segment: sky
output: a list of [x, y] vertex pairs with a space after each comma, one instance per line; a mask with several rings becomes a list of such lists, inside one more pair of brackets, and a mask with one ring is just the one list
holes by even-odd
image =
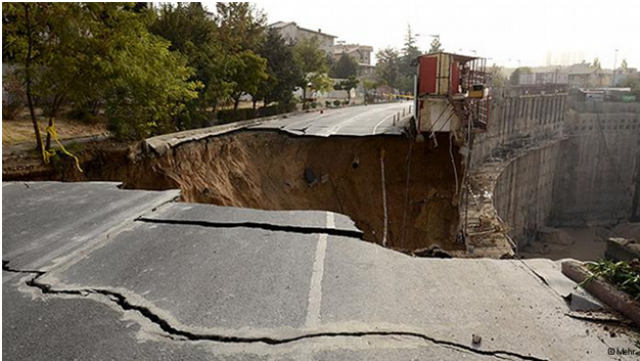
[[[489, 64], [495, 63], [507, 67], [547, 65], [547, 56], [551, 53], [553, 58], [566, 61], [578, 59], [592, 62], [597, 56], [604, 68], [612, 68], [617, 52], [617, 65], [625, 58], [630, 67], [640, 67], [640, 0], [534, 0], [468, 0], [436, 1], [427, 0], [423, 1], [369, 1], [365, 2], [347, 1], [259, 1], [253, 2], [267, 14], [269, 23], [280, 21], [295, 21], [299, 26], [311, 29], [319, 29], [349, 43], [357, 43], [374, 46], [374, 52], [386, 47], [402, 48], [409, 24], [414, 33], [420, 34], [417, 45], [424, 50], [428, 49], [432, 39], [429, 35], [439, 35], [444, 48], [448, 51], [473, 55], [472, 49], [480, 56], [487, 58]], [[215, 2], [205, 2], [206, 7], [213, 8]]]

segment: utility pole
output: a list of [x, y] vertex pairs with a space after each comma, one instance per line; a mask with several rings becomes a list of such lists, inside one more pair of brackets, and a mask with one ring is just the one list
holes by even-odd
[[617, 62], [617, 58], [618, 50], [620, 49], [615, 49], [614, 63], [613, 70], [612, 78], [612, 82], [611, 86], [614, 87], [615, 87], [616, 69]]

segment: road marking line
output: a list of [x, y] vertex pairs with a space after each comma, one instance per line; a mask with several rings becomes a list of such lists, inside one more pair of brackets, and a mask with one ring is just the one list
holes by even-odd
[[376, 108], [367, 110], [348, 119], [333, 126], [328, 129], [328, 135], [336, 134], [339, 130], [348, 125], [361, 118], [374, 113], [382, 112], [386, 111], [389, 107], [384, 107], [381, 109]]
[[396, 115], [395, 113], [388, 116], [386, 117], [375, 126], [371, 134], [374, 135], [376, 134], [376, 131], [378, 127], [388, 119]]
[[[318, 240], [310, 285], [306, 323], [306, 327], [310, 328], [318, 326], [320, 321], [320, 312], [322, 297], [322, 282], [324, 271], [324, 261], [326, 252], [328, 235], [324, 233], [319, 235]], [[334, 215], [332, 212], [327, 212], [326, 224], [327, 228], [335, 228]]]

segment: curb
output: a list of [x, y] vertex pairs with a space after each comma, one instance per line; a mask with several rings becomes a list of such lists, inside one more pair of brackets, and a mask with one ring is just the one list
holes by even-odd
[[[640, 304], [634, 300], [627, 294], [619, 290], [602, 278], [598, 277], [584, 284], [584, 288], [598, 299], [617, 311], [623, 314], [632, 320], [636, 325], [640, 326]], [[577, 283], [581, 283], [590, 276], [592, 275], [590, 271], [585, 268], [582, 264], [576, 261], [567, 261], [562, 263], [562, 273]]]

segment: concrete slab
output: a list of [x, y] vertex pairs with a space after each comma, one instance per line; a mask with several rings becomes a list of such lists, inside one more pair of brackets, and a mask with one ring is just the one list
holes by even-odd
[[[19, 291], [19, 288], [28, 288], [21, 282], [3, 283], [2, 292], [3, 303], [2, 318], [2, 358], [8, 360], [130, 360], [136, 359], [151, 360], [186, 359], [195, 360], [210, 360], [213, 356], [201, 347], [139, 338], [141, 327], [136, 321], [123, 319], [120, 311], [92, 299], [52, 297], [44, 296], [35, 291]], [[3, 280], [14, 275], [3, 271]]]
[[528, 259], [520, 261], [526, 266], [548, 286], [557, 294], [568, 302], [570, 302], [570, 307], [572, 311], [579, 310], [589, 310], [602, 309], [606, 307], [595, 298], [578, 286], [577, 283], [562, 274], [561, 263], [564, 260], [556, 262], [550, 262], [546, 259]]
[[[329, 238], [326, 257], [321, 315], [323, 324], [346, 322], [376, 324], [386, 327], [410, 326], [428, 333], [434, 337], [470, 346], [473, 333], [482, 336], [482, 350], [508, 350], [545, 359], [600, 359], [606, 357], [608, 348], [619, 343], [622, 339], [609, 337], [606, 332], [564, 315], [570, 310], [565, 301], [518, 261], [497, 260], [429, 259], [412, 259], [379, 247], [363, 247], [360, 243], [349, 240], [336, 241]], [[630, 345], [631, 340], [627, 339], [623, 344]]]
[[178, 197], [180, 191], [144, 191], [122, 190], [117, 187], [118, 183], [104, 183], [98, 182], [86, 183], [34, 182], [20, 183], [3, 183], [3, 204], [2, 221], [4, 233], [2, 243], [3, 259], [10, 261], [10, 267], [24, 269], [44, 269], [51, 265], [54, 259], [68, 254], [89, 242], [104, 236], [109, 230], [135, 218], [148, 211]]
[[[150, 204], [162, 203], [160, 193], [117, 190], [113, 184], [33, 184], [3, 184], [5, 238], [2, 245], [14, 256], [3, 256], [10, 266], [48, 264], [61, 255], [68, 255], [38, 279], [41, 288], [26, 281], [33, 273], [3, 272], [3, 357], [26, 359], [175, 359], [382, 359], [417, 358], [450, 360], [491, 358], [600, 360], [609, 358], [609, 348], [636, 350], [634, 333], [614, 335], [595, 324], [567, 316], [570, 310], [562, 296], [569, 285], [558, 274], [556, 263], [547, 260], [425, 259], [413, 258], [354, 238], [334, 236], [329, 230], [350, 230], [353, 224], [330, 212], [269, 212], [184, 204], [161, 207], [150, 213]], [[282, 231], [293, 225], [317, 229], [320, 233]], [[136, 212], [145, 213], [146, 221], [130, 221]], [[88, 242], [96, 242], [81, 252], [72, 252]], [[483, 337], [481, 344], [472, 344], [473, 334]], [[71, 215], [77, 218], [69, 227], [64, 226]], [[613, 355], [614, 359], [635, 359], [631, 356]], [[80, 238], [69, 243], [70, 234]], [[62, 204], [72, 211], [60, 211]]]
[[[267, 211], [243, 208], [197, 204], [177, 203], [169, 203], [139, 218], [142, 220], [170, 222], [187, 222], [193, 224], [198, 223], [222, 226], [256, 226], [274, 230], [287, 230], [302, 233], [317, 233], [327, 231], [336, 231], [331, 233], [357, 237], [361, 237], [363, 233], [348, 216], [332, 212], [318, 211]], [[332, 222], [327, 223], [327, 213], [331, 213]]]
[[222, 332], [227, 329], [261, 329], [281, 327], [301, 327], [305, 324], [312, 267], [318, 235], [268, 231], [248, 228], [218, 228], [184, 225], [139, 223], [133, 228], [120, 234], [107, 244], [62, 271], [49, 273], [43, 280], [60, 288], [82, 289], [87, 288], [113, 289], [123, 294], [186, 329], [216, 329]]

